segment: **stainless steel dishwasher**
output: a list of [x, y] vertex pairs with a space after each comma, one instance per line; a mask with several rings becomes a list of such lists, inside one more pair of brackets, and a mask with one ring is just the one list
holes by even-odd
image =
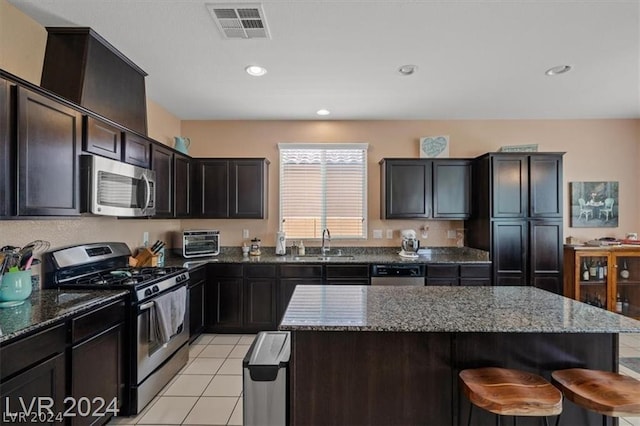
[[373, 264], [371, 267], [371, 285], [377, 286], [381, 285], [388, 286], [425, 286], [425, 278], [426, 266], [418, 264]]

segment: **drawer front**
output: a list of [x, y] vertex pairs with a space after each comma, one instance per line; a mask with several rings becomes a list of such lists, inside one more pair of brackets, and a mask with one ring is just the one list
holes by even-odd
[[244, 270], [244, 276], [254, 278], [268, 278], [266, 277], [272, 278], [276, 276], [276, 265], [245, 265]]
[[194, 285], [206, 279], [206, 269], [204, 265], [197, 267], [189, 270], [190, 281], [190, 285]]
[[460, 276], [464, 278], [491, 278], [491, 265], [487, 264], [483, 264], [481, 265], [460, 265]]
[[322, 265], [280, 265], [280, 277], [285, 278], [322, 278]]
[[444, 265], [434, 264], [428, 264], [426, 270], [426, 276], [436, 278], [453, 278], [458, 277], [459, 269], [459, 265], [455, 264]]
[[369, 278], [334, 278], [326, 280], [326, 285], [370, 285], [370, 281]]
[[369, 278], [369, 265], [326, 265], [326, 276], [327, 280], [334, 278]]
[[461, 278], [460, 281], [460, 285], [463, 286], [490, 286], [492, 285], [491, 280], [490, 278]]
[[208, 264], [209, 272], [212, 276], [217, 277], [243, 277], [243, 264]]
[[94, 311], [73, 319], [71, 322], [72, 336], [72, 342], [75, 343], [88, 337], [98, 334], [103, 331], [120, 322], [124, 322], [125, 318], [125, 304], [124, 300], [120, 300]]
[[0, 381], [8, 377], [55, 354], [64, 352], [66, 340], [66, 324], [61, 324], [56, 326], [9, 344], [0, 348]]
[[433, 278], [427, 277], [426, 280], [426, 285], [429, 286], [458, 286], [459, 284], [459, 280], [457, 277], [443, 278]]

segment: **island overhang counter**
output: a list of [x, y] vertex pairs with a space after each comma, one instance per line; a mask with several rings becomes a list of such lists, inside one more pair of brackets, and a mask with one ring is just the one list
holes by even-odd
[[[640, 322], [533, 287], [421, 287], [320, 286], [297, 286], [279, 328], [291, 332], [291, 354], [289, 396], [291, 425], [343, 424], [347, 425], [449, 425], [466, 424], [468, 403], [460, 391], [457, 376], [462, 369], [492, 366], [521, 369], [542, 375], [548, 379], [553, 370], [577, 367], [618, 371], [618, 333], [640, 333]], [[601, 425], [601, 418], [565, 401], [561, 425]], [[494, 417], [477, 409], [472, 424], [494, 424]], [[519, 418], [519, 425], [539, 424], [539, 419]]]

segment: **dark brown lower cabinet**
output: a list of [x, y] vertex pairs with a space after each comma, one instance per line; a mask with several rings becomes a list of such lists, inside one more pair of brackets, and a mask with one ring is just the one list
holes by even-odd
[[274, 330], [277, 326], [276, 322], [277, 318], [276, 299], [277, 286], [275, 265], [246, 265], [244, 268], [244, 320], [243, 327], [246, 332], [256, 332], [266, 330]]
[[[77, 415], [70, 420], [73, 425], [84, 425], [101, 424], [114, 414], [114, 410], [120, 407], [123, 400], [124, 369], [123, 358], [124, 333], [122, 324], [119, 324], [84, 342], [72, 347], [71, 352], [71, 394], [75, 406], [73, 410]], [[98, 410], [99, 405], [94, 403], [97, 398], [106, 405]], [[85, 403], [87, 399], [92, 403]]]
[[354, 264], [347, 265], [325, 265], [325, 283], [328, 285], [370, 285], [369, 270], [369, 264], [360, 265]]
[[234, 332], [242, 330], [243, 318], [243, 266], [240, 264], [221, 264], [217, 265], [208, 265], [207, 278], [204, 295], [205, 299], [205, 330], [211, 332]]
[[3, 418], [1, 423], [12, 424], [23, 424], [60, 425], [64, 424], [62, 416], [56, 420], [55, 416], [47, 415], [47, 411], [39, 410], [36, 406], [40, 401], [48, 406], [52, 403], [50, 407], [53, 414], [64, 413], [65, 385], [65, 355], [62, 353], [43, 361], [0, 385], [0, 411]]
[[189, 339], [191, 343], [194, 340], [202, 333], [204, 325], [205, 305], [205, 299], [204, 295], [206, 278], [206, 269], [204, 266], [189, 271], [190, 279], [188, 287], [189, 325]]
[[492, 285], [491, 278], [491, 264], [428, 264], [426, 270], [426, 285], [435, 286], [488, 286]]
[[562, 269], [563, 261], [562, 242], [563, 228], [562, 221], [555, 219], [537, 220], [501, 220], [493, 222], [493, 246], [492, 250], [493, 258], [495, 285], [531, 285], [562, 295]]

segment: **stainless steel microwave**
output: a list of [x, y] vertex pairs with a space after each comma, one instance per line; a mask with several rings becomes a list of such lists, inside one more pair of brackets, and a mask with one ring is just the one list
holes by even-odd
[[184, 231], [174, 233], [173, 249], [175, 253], [187, 258], [210, 256], [218, 255], [220, 251], [220, 233], [216, 230], [184, 230]]
[[81, 189], [82, 193], [81, 202], [81, 212], [99, 215], [129, 217], [155, 216], [155, 171], [150, 170], [94, 155], [81, 155], [80, 163], [81, 177]]

